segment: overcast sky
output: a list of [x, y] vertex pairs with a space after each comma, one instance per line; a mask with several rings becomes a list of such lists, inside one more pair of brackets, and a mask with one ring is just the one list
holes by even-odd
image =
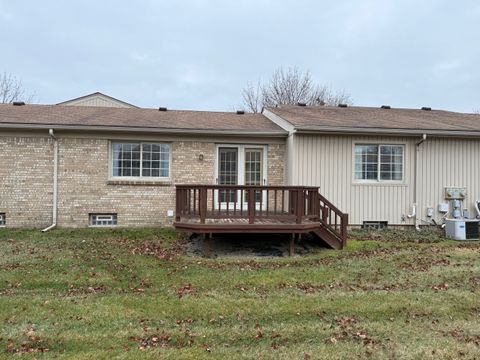
[[271, 0], [169, 0], [103, 1], [0, 0], [0, 70], [20, 77], [27, 89], [35, 92], [39, 103], [55, 103], [97, 91], [107, 94], [143, 107], [165, 106], [176, 109], [231, 110], [241, 103], [241, 89], [250, 81], [269, 78], [273, 70], [281, 66], [310, 70], [315, 81], [349, 92], [356, 105], [372, 106], [387, 105], [418, 108], [422, 106], [468, 112], [480, 107], [480, 2], [472, 0], [347, 0], [343, 1]]

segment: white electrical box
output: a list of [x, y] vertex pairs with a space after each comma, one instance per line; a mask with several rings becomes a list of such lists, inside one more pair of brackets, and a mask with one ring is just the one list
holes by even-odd
[[172, 210], [167, 210], [167, 217], [173, 217], [174, 215], [174, 211]]
[[449, 211], [449, 204], [447, 203], [440, 203], [438, 206], [438, 212], [443, 213], [448, 213]]
[[428, 207], [426, 210], [426, 216], [429, 217], [433, 217], [434, 213], [434, 209], [432, 207]]
[[446, 227], [445, 225], [446, 236], [447, 238], [457, 240], [479, 240], [479, 220], [471, 219], [473, 220], [461, 219], [446, 219], [445, 221]]

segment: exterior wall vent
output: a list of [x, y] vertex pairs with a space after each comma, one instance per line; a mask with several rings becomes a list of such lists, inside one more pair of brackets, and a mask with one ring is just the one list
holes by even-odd
[[349, 106], [346, 104], [341, 103], [337, 105], [339, 106], [338, 107], [342, 108], [346, 108]]
[[383, 105], [382, 104], [381, 109], [391, 109], [391, 106], [387, 105]]
[[236, 113], [236, 114], [241, 115], [245, 114], [245, 111], [241, 110], [237, 110]]
[[93, 227], [112, 227], [117, 225], [117, 215], [116, 213], [106, 214], [100, 214], [96, 213], [98, 214], [89, 214], [89, 225]]
[[307, 105], [305, 102], [297, 102], [297, 106], [304, 107]]
[[24, 106], [25, 104], [25, 102], [21, 101], [14, 101], [13, 104], [15, 106]]
[[167, 111], [167, 107], [159, 107], [159, 111]]
[[0, 213], [0, 227], [2, 227], [6, 226], [6, 214], [4, 213]]
[[422, 107], [421, 110], [427, 111], [431, 111], [432, 110], [431, 107]]
[[368, 229], [366, 230], [373, 229], [379, 230], [386, 229], [388, 225], [388, 222], [386, 221], [363, 221], [362, 229]]

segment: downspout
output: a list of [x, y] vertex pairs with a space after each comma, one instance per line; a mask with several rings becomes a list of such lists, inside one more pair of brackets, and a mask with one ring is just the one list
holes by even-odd
[[427, 134], [423, 134], [421, 140], [416, 143], [416, 148], [414, 162], [414, 197], [413, 202], [412, 213], [407, 215], [408, 218], [414, 218], [415, 220], [415, 227], [417, 231], [420, 231], [419, 223], [420, 224], [419, 218], [417, 214], [417, 200], [418, 178], [418, 154], [420, 145], [427, 139]]
[[56, 227], [57, 225], [57, 211], [58, 181], [58, 140], [54, 134], [54, 130], [49, 128], [49, 134], [53, 142], [54, 163], [53, 176], [53, 200], [52, 209], [53, 207], [52, 214], [52, 224], [46, 228], [41, 231], [46, 232]]

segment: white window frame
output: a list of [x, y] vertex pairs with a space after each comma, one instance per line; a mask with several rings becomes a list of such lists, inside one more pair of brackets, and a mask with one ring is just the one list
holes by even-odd
[[[245, 185], [245, 149], [262, 149], [263, 155], [263, 173], [262, 186], [268, 184], [268, 145], [248, 144], [222, 144], [218, 143], [220, 144], [216, 144], [215, 153], [215, 162], [214, 183], [218, 186], [219, 173], [218, 175], [219, 148], [236, 148], [238, 152], [238, 165], [238, 185]], [[237, 208], [241, 207], [240, 201], [244, 201], [244, 209], [246, 209], [246, 204], [244, 200], [238, 194], [237, 198], [239, 201], [237, 204]], [[218, 206], [218, 192], [216, 192], [214, 201], [217, 208]], [[266, 196], [264, 193], [263, 198], [263, 207], [267, 206], [266, 205]], [[226, 208], [226, 203], [221, 203], [221, 208]], [[232, 209], [233, 205], [228, 206]]]
[[[406, 159], [406, 143], [399, 143], [391, 142], [393, 143], [373, 142], [362, 142], [360, 141], [353, 144], [353, 150], [352, 148], [353, 158], [353, 170], [352, 172], [353, 182], [357, 184], [405, 184], [406, 180], [406, 169], [405, 165]], [[398, 146], [402, 147], [403, 151], [402, 158], [402, 180], [384, 180], [380, 178], [381, 174], [381, 150], [380, 150], [382, 146]], [[356, 156], [355, 150], [357, 146], [363, 146], [361, 145], [370, 146], [377, 146], [377, 159], [378, 163], [377, 172], [377, 179], [356, 179], [356, 172], [355, 168], [356, 164]]]
[[[89, 216], [89, 227], [98, 227], [105, 228], [117, 227], [118, 223], [118, 215], [115, 213], [90, 213]], [[93, 218], [96, 217], [100, 217], [103, 216], [107, 217], [108, 216], [112, 218], [112, 222], [115, 216], [115, 224], [104, 224], [106, 225], [98, 224], [92, 224]]]
[[[172, 144], [168, 142], [142, 141], [111, 140], [109, 144], [109, 180], [128, 180], [149, 181], [156, 182], [170, 181], [172, 176], [171, 174], [172, 168]], [[113, 148], [114, 144], [136, 144], [140, 145], [140, 176], [113, 176]], [[142, 149], [143, 145], [168, 145], [169, 147], [168, 171], [169, 177], [142, 176], [143, 157], [143, 153]]]

